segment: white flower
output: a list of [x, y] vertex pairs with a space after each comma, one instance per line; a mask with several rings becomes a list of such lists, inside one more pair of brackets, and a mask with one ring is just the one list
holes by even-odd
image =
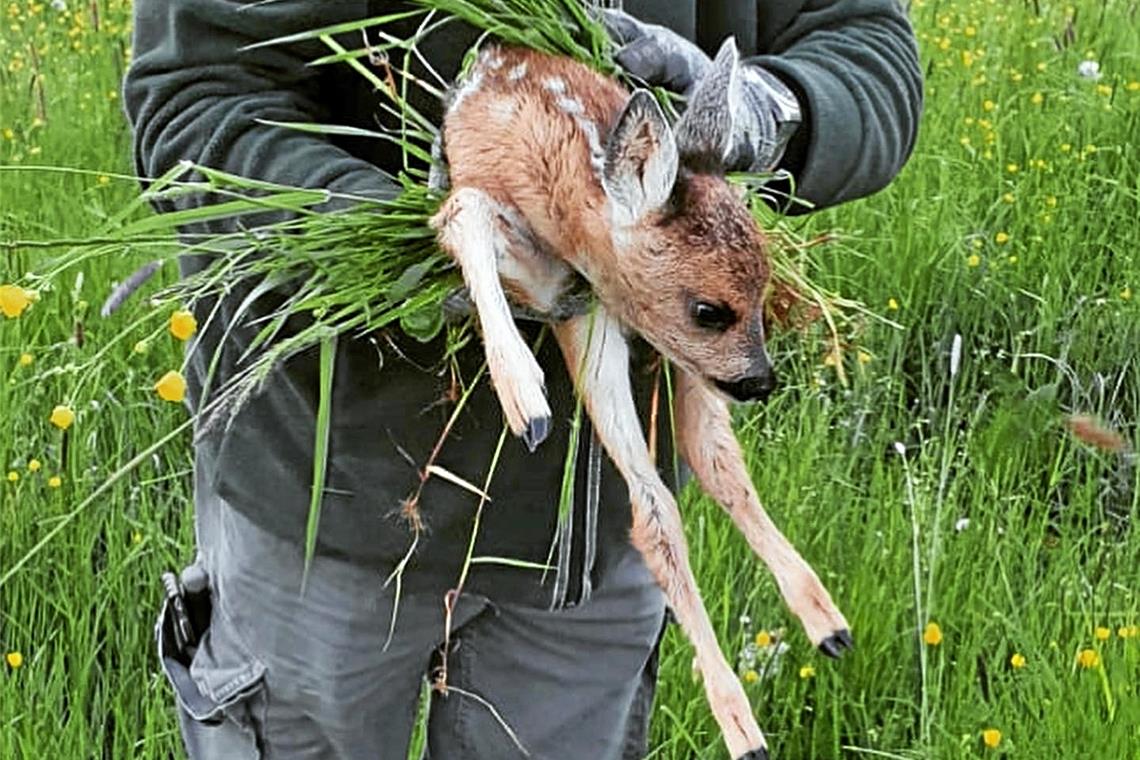
[[955, 522], [954, 529], [956, 532], [960, 533], [968, 527], [970, 523], [970, 519], [967, 517], [962, 517]]
[[896, 441], [893, 445], [894, 449], [899, 456], [905, 457], [906, 451], [905, 445], [901, 442]]
[[961, 335], [956, 333], [953, 338], [950, 356], [950, 365], [949, 369], [951, 378], [955, 377], [958, 372], [960, 364], [962, 344], [962, 339]]
[[1078, 66], [1078, 74], [1083, 78], [1095, 81], [1101, 79], [1101, 74], [1098, 62], [1091, 60], [1083, 60]]

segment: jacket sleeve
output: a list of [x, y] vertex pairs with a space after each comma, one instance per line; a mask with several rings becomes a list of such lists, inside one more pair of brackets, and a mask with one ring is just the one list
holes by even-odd
[[[805, 0], [793, 14], [760, 10], [760, 49], [767, 53], [748, 60], [780, 76], [799, 95], [805, 120], [790, 145], [783, 164], [796, 178], [796, 195], [821, 208], [864, 196], [881, 189], [899, 172], [914, 147], [923, 101], [922, 79], [913, 30], [897, 0]], [[777, 29], [764, 29], [765, 21], [779, 25]], [[767, 5], [790, 7], [790, 2]]]
[[[245, 49], [250, 44], [366, 16], [367, 4], [364, 0], [341, 1], [279, 0], [272, 2], [245, 2], [234, 0], [134, 0], [134, 60], [124, 80], [124, 105], [132, 127], [136, 171], [143, 179], [158, 177], [183, 159], [260, 180], [381, 198], [394, 196], [398, 188], [388, 175], [318, 135], [259, 123], [259, 119], [283, 122], [324, 122], [328, 117], [320, 96], [325, 67], [308, 67], [305, 63], [327, 51], [322, 44], [310, 42]], [[206, 203], [202, 196], [185, 196], [161, 211]], [[213, 223], [210, 232], [224, 232], [228, 223]]]

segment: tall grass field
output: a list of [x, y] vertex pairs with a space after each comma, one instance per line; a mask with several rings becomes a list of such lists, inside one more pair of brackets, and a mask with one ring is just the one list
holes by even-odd
[[[764, 569], [717, 507], [692, 489], [682, 499], [694, 567], [722, 646], [736, 662], [776, 758], [1140, 758], [1140, 520], [1135, 445], [1140, 404], [1140, 5], [1130, 0], [912, 0], [928, 96], [917, 150], [889, 190], [795, 222], [805, 239], [830, 239], [810, 250], [815, 281], [879, 313], [838, 352], [789, 333], [775, 343], [784, 387], [765, 405], [740, 409], [738, 429], [759, 491], [774, 519], [819, 573], [851, 623], [858, 648], [839, 662], [814, 652]], [[97, 314], [111, 286], [148, 259], [147, 251], [129, 247], [37, 290], [28, 308], [1, 298], [0, 347], [0, 758], [181, 758], [171, 692], [158, 670], [152, 639], [162, 570], [182, 567], [192, 556], [189, 434], [147, 451], [188, 419], [186, 409], [155, 393], [159, 378], [180, 366], [183, 344], [164, 329], [141, 341], [113, 341], [128, 317]], [[89, 239], [137, 196], [118, 88], [131, 56], [129, 0], [9, 1], [0, 9], [0, 285], [16, 284], [74, 242]], [[652, 731], [652, 759], [675, 760], [726, 756], [683, 636], [667, 634]], [[142, 463], [100, 493], [95, 490], [135, 457]]]

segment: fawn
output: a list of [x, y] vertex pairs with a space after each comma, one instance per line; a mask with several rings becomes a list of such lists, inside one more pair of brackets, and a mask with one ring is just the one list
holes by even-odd
[[774, 575], [784, 600], [801, 621], [812, 643], [832, 657], [853, 646], [846, 622], [817, 576], [763, 511], [733, 432], [725, 395], [740, 400], [766, 397], [776, 384], [765, 346], [762, 299], [769, 276], [763, 238], [741, 194], [725, 181], [723, 165], [729, 146], [739, 67], [737, 48], [731, 37], [721, 48], [710, 71], [695, 87], [683, 116], [672, 129], [653, 96], [643, 89], [632, 93], [581, 63], [532, 51], [499, 46], [486, 47], [452, 94], [445, 114], [442, 143], [450, 173], [451, 192], [432, 222], [440, 244], [460, 267], [480, 324], [491, 378], [511, 430], [534, 449], [548, 433], [551, 413], [544, 395], [543, 372], [515, 326], [508, 301], [551, 314], [582, 276], [598, 298], [595, 310], [554, 324], [553, 331], [599, 439], [628, 484], [633, 513], [631, 540], [643, 556], [693, 646], [710, 706], [733, 758], [766, 758], [766, 744], [739, 680], [721, 652], [690, 567], [679, 510], [650, 457], [632, 397], [626, 331], [638, 333], [676, 367], [675, 413], [678, 448], [705, 490], [721, 504]]

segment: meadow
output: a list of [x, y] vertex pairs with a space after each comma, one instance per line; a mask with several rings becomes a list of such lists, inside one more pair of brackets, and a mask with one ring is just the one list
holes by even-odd
[[[918, 147], [904, 172], [884, 193], [795, 222], [804, 237], [830, 240], [809, 250], [815, 279], [879, 313], [836, 354], [807, 337], [786, 334], [776, 343], [784, 386], [765, 406], [741, 410], [738, 427], [762, 498], [778, 524], [820, 574], [852, 625], [858, 649], [838, 662], [815, 653], [782, 603], [772, 580], [719, 510], [693, 490], [683, 500], [694, 566], [723, 646], [736, 660], [776, 758], [1140, 758], [1140, 506], [1134, 448], [1140, 399], [1140, 6], [1128, 0], [912, 0], [910, 11], [919, 35], [928, 97]], [[163, 570], [182, 566], [191, 557], [190, 440], [184, 433], [150, 454], [147, 448], [186, 420], [186, 410], [157, 396], [154, 383], [181, 363], [182, 344], [164, 330], [140, 342], [114, 342], [123, 320], [97, 315], [110, 286], [147, 259], [146, 251], [129, 248], [37, 291], [25, 310], [3, 291], [0, 337], [0, 758], [181, 758], [170, 690], [159, 673], [151, 639]], [[11, 1], [0, 14], [0, 285], [15, 284], [73, 241], [88, 239], [137, 196], [117, 87], [130, 58], [129, 0]], [[671, 630], [665, 643], [650, 755], [657, 760], [723, 757], [724, 752], [682, 636]], [[144, 453], [142, 465], [101, 492], [95, 492], [121, 465]]]

